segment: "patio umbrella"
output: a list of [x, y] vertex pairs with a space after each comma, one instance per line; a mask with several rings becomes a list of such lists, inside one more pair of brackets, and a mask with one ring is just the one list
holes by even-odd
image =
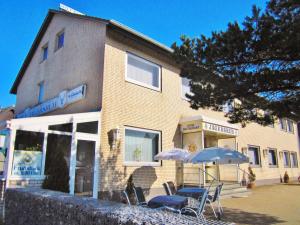
[[211, 148], [206, 148], [202, 150], [198, 151], [190, 156], [186, 161], [186, 162], [191, 163], [205, 163], [214, 162], [218, 164], [237, 164], [248, 163], [250, 159], [238, 151], [226, 148], [216, 147], [209, 147]]
[[174, 148], [169, 150], [161, 152], [153, 157], [155, 158], [153, 159], [158, 160], [169, 160], [182, 161], [186, 161], [191, 155], [191, 153], [184, 149], [176, 148]]

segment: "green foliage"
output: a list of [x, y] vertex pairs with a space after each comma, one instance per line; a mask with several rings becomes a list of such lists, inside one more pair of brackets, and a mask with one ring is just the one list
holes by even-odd
[[251, 183], [255, 181], [256, 180], [256, 176], [251, 167], [248, 167], [249, 174], [248, 178]]
[[[211, 37], [203, 37], [191, 39], [185, 36], [181, 38], [181, 45], [173, 44], [175, 58], [182, 68], [181, 75], [190, 79], [191, 90], [193, 94], [187, 96], [190, 101], [191, 107], [195, 109], [207, 107], [219, 111], [223, 110], [223, 104], [229, 104], [230, 108], [226, 115], [232, 123], [241, 122], [243, 126], [250, 122], [256, 122], [263, 125], [273, 123], [275, 118], [287, 117], [299, 121], [300, 115], [300, 2], [293, 0], [270, 0], [264, 12], [254, 6], [250, 17], [246, 17], [241, 26], [236, 22], [228, 24], [227, 30], [222, 32], [213, 32]], [[237, 98], [242, 104], [234, 104]], [[261, 110], [266, 113], [257, 113]]]

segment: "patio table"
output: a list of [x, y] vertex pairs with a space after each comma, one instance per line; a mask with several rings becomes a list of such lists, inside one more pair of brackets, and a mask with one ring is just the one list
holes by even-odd
[[179, 189], [176, 193], [176, 194], [181, 196], [194, 198], [198, 200], [203, 194], [206, 190], [205, 188], [190, 188], [186, 187], [186, 188]]
[[174, 195], [161, 195], [153, 198], [148, 202], [148, 206], [151, 208], [169, 207], [175, 210], [179, 210], [186, 206], [188, 203], [188, 198], [182, 196]]

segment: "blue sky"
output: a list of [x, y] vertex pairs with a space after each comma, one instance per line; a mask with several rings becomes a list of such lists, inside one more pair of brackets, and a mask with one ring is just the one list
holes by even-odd
[[201, 34], [208, 35], [213, 31], [225, 30], [229, 21], [242, 21], [244, 17], [251, 14], [251, 7], [255, 4], [261, 8], [265, 8], [266, 0], [150, 0], [66, 0], [39, 0], [21, 1], [12, 0], [8, 1], [0, 1], [0, 26], [2, 30], [0, 45], [0, 107], [4, 107], [15, 103], [15, 96], [10, 94], [9, 91], [16, 76], [26, 56], [43, 20], [46, 15], [48, 8], [57, 9], [60, 2], [88, 15], [100, 17], [107, 19], [114, 19], [153, 38], [162, 43], [169, 46], [174, 42], [179, 40], [180, 35], [184, 34], [191, 37], [200, 36]]

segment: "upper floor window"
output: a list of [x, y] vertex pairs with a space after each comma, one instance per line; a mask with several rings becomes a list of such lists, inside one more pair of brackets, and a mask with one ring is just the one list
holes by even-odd
[[125, 130], [125, 153], [124, 151], [125, 157], [125, 163], [144, 164], [142, 165], [149, 164], [157, 164], [158, 162], [154, 160], [154, 156], [160, 151], [161, 140], [159, 131], [145, 130], [147, 129], [132, 128], [126, 127]]
[[260, 154], [259, 147], [254, 146], [250, 146], [248, 147], [248, 151], [249, 161], [250, 165], [259, 166], [260, 164]]
[[182, 77], [181, 80], [181, 94], [182, 98], [187, 99], [186, 94], [191, 95], [192, 95], [190, 84], [190, 79], [186, 78], [187, 77]]
[[62, 31], [58, 33], [56, 37], [56, 50], [57, 50], [63, 47], [64, 45], [64, 31]]
[[294, 168], [298, 167], [297, 153], [295, 152], [291, 152], [290, 157], [291, 155], [291, 160], [290, 158], [291, 162], [291, 167], [295, 167]]
[[277, 164], [277, 153], [276, 149], [269, 149], [268, 152], [268, 156], [269, 166], [272, 167], [276, 166]]
[[43, 81], [38, 84], [39, 88], [38, 103], [41, 103], [44, 99], [44, 81]]
[[48, 57], [48, 45], [46, 45], [42, 47], [42, 61], [46, 60]]
[[134, 55], [127, 53], [127, 63], [126, 80], [139, 85], [153, 89], [159, 91], [161, 90], [161, 70], [160, 66], [144, 59]]
[[294, 125], [293, 121], [289, 119], [282, 118], [278, 121], [280, 121], [280, 126], [281, 130], [292, 133], [294, 133]]
[[294, 124], [292, 120], [287, 119], [287, 131], [291, 133], [294, 133]]
[[287, 128], [286, 119], [281, 119], [283, 118], [279, 119], [280, 126], [281, 130], [287, 131]]
[[283, 153], [283, 157], [284, 167], [290, 167], [290, 166], [289, 152], [288, 151], [284, 151]]

